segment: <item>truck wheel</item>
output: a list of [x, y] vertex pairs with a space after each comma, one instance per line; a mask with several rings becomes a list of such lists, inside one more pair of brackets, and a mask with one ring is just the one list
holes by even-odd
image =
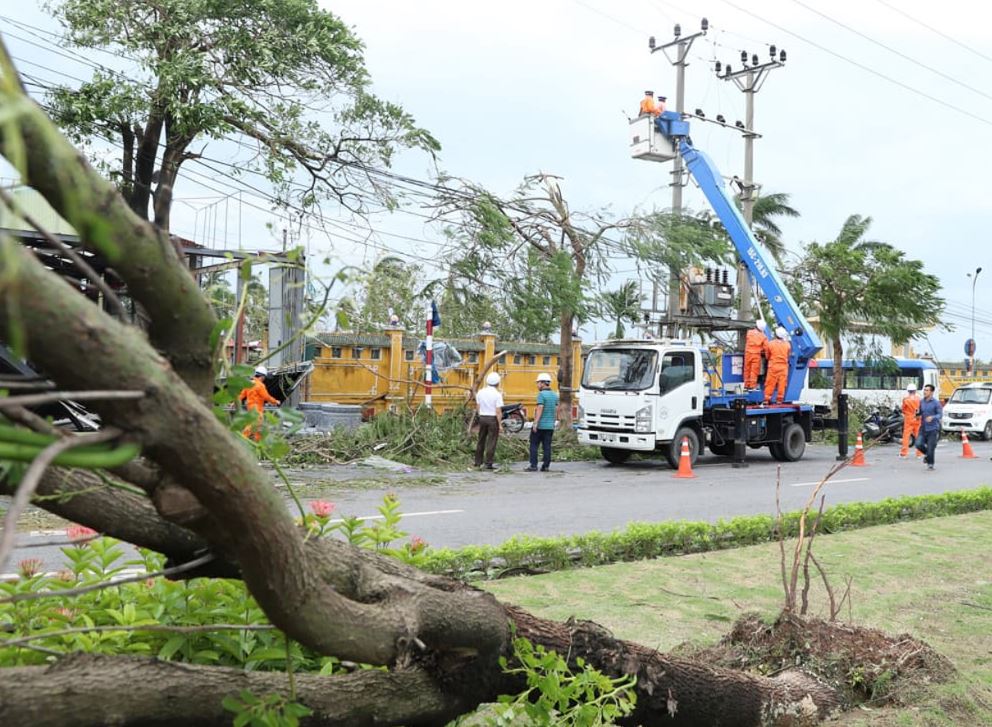
[[992, 440], [992, 419], [986, 423], [982, 433], [982, 438], [984, 441], [988, 441]]
[[695, 466], [699, 452], [699, 438], [695, 429], [685, 426], [678, 429], [673, 439], [664, 449], [664, 454], [667, 461], [671, 468], [678, 469], [681, 452], [681, 443], [683, 438], [688, 439], [691, 466]]
[[726, 457], [727, 456], [733, 456], [734, 452], [734, 442], [725, 442], [720, 444], [710, 443], [709, 448], [714, 455]]
[[782, 443], [770, 443], [768, 446], [771, 456], [777, 461], [781, 462], [788, 461], [785, 456]]
[[782, 453], [782, 461], [791, 462], [800, 460], [804, 454], [806, 447], [806, 438], [804, 429], [799, 423], [791, 423], [784, 429], [782, 441], [779, 445]]
[[631, 450], [608, 447], [600, 447], [602, 456], [611, 464], [618, 465], [625, 463], [629, 459], [632, 454]]

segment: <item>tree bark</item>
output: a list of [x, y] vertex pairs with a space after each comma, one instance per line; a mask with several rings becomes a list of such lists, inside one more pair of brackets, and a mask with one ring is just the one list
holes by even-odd
[[843, 348], [839, 332], [838, 335], [832, 338], [833, 369], [832, 392], [832, 407], [834, 411], [837, 411], [839, 396], [843, 393], [845, 373], [843, 369]]

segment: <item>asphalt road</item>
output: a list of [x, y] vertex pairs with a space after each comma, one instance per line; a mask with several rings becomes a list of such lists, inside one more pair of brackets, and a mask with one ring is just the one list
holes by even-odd
[[[458, 472], [441, 475], [417, 470], [394, 475], [351, 465], [289, 471], [291, 482], [321, 487], [321, 498], [335, 502], [337, 514], [375, 518], [385, 492], [397, 493], [404, 516], [401, 528], [437, 547], [501, 543], [516, 534], [550, 536], [619, 529], [634, 521], [656, 521], [679, 519], [712, 521], [737, 515], [774, 512], [777, 469], [781, 465], [781, 496], [783, 511], [801, 508], [818, 482], [834, 465], [835, 448], [810, 444], [803, 461], [778, 465], [765, 450], [749, 452], [748, 468], [734, 469], [728, 459], [701, 456], [693, 479], [677, 479], [662, 460], [638, 461], [615, 467], [602, 462], [555, 463], [549, 473], [527, 473], [521, 463], [493, 472]], [[846, 467], [825, 486], [827, 505], [965, 489], [992, 483], [992, 443], [973, 443], [978, 459], [962, 460], [960, 442], [948, 440], [939, 444], [934, 472], [915, 459], [898, 459], [898, 446], [886, 445], [867, 450], [868, 467]], [[19, 559], [41, 557], [49, 570], [61, 567], [62, 557], [57, 547], [19, 548], [4, 571], [10, 571]], [[18, 544], [40, 543], [58, 536], [52, 533], [21, 533]], [[387, 485], [370, 487], [369, 478], [385, 478]]]

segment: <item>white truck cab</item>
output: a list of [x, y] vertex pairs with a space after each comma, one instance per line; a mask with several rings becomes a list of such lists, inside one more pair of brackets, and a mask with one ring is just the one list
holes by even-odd
[[624, 462], [633, 451], [651, 451], [661, 448], [672, 467], [677, 466], [679, 444], [683, 436], [689, 437], [693, 452], [697, 452], [704, 436], [700, 423], [709, 382], [706, 372], [710, 354], [684, 341], [651, 339], [608, 342], [594, 346], [586, 358], [579, 395], [578, 438], [581, 443], [600, 447], [605, 458], [612, 463]]
[[966, 432], [978, 436], [987, 441], [992, 439], [992, 382], [976, 382], [956, 387], [943, 410], [942, 427], [944, 432]]

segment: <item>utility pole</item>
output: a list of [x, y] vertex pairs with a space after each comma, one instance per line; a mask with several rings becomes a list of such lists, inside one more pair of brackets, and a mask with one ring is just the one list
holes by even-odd
[[[670, 63], [676, 67], [676, 94], [675, 111], [682, 115], [684, 111], [684, 94], [686, 59], [693, 43], [696, 39], [705, 35], [708, 29], [708, 19], [702, 18], [700, 32], [681, 37], [681, 25], [675, 24], [673, 31], [674, 40], [657, 47], [654, 36], [649, 37], [649, 48], [651, 53], [662, 51]], [[682, 271], [670, 270], [668, 301], [668, 334], [673, 337], [677, 337], [677, 317], [679, 313], [679, 305]], [[684, 184], [684, 170], [683, 161], [676, 145], [672, 180], [672, 213], [677, 216], [681, 214], [682, 206], [682, 192]], [[653, 280], [652, 307], [657, 310], [658, 288], [658, 280]]]
[[[720, 76], [721, 64], [716, 65], [717, 77], [734, 82], [738, 89], [745, 93], [746, 101], [746, 112], [743, 133], [745, 141], [745, 161], [744, 178], [741, 184], [739, 197], [741, 201], [744, 219], [750, 228], [753, 220], [753, 208], [758, 186], [753, 181], [753, 140], [759, 136], [754, 130], [754, 95], [759, 91], [771, 70], [783, 67], [786, 59], [786, 52], [782, 49], [776, 58], [776, 46], [770, 46], [770, 60], [761, 64], [756, 53], [750, 57], [750, 66], [747, 51], [741, 51], [742, 70], [734, 71], [730, 64], [726, 65], [724, 74]], [[740, 297], [738, 321], [752, 321], [751, 281], [746, 266], [740, 262], [738, 266], [737, 285]], [[740, 334], [740, 344], [743, 348], [744, 330]]]

